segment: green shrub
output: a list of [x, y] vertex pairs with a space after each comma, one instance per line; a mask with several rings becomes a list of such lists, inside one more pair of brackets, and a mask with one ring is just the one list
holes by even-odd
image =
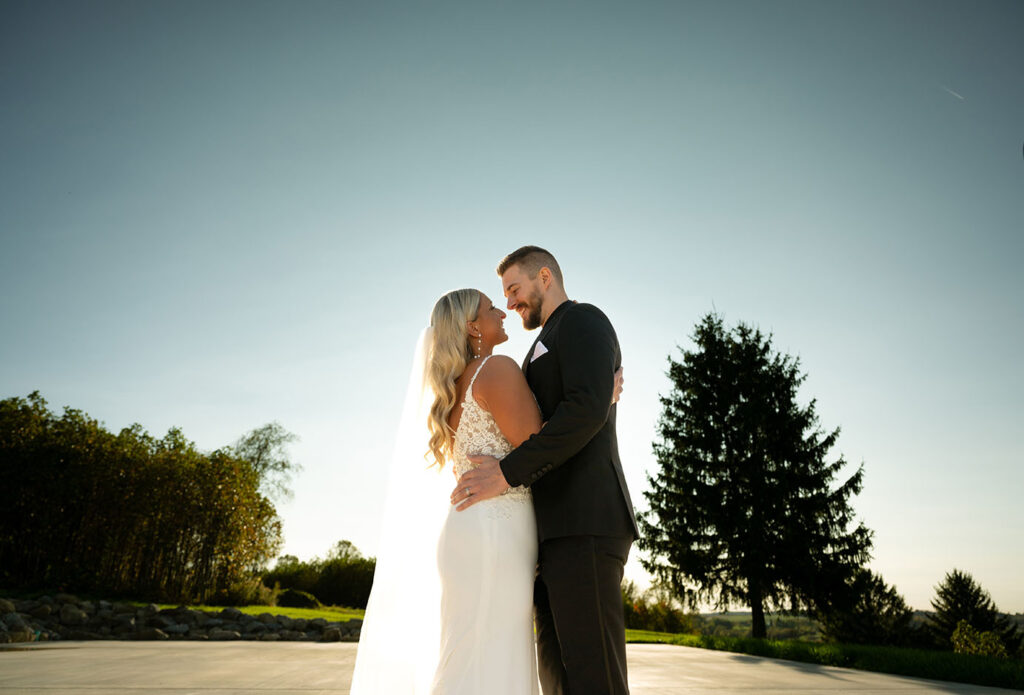
[[318, 608], [322, 606], [321, 602], [313, 595], [307, 592], [294, 589], [285, 589], [277, 598], [277, 606], [281, 607], [304, 608]]
[[231, 582], [228, 586], [219, 590], [212, 595], [211, 604], [230, 606], [265, 605], [269, 606], [274, 605], [277, 594], [275, 590], [264, 585], [259, 577], [251, 577]]
[[974, 628], [965, 620], [960, 620], [952, 636], [952, 644], [956, 653], [1004, 658], [1008, 658], [1008, 652], [998, 636], [992, 631], [979, 631]]
[[672, 604], [669, 598], [654, 588], [641, 593], [631, 580], [622, 585], [623, 609], [626, 628], [631, 629], [681, 634], [682, 633], [694, 633], [700, 630], [700, 618], [691, 614], [687, 614]]

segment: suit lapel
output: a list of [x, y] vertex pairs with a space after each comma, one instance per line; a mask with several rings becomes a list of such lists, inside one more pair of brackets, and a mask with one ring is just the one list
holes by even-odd
[[524, 373], [528, 375], [529, 367], [531, 360], [533, 354], [537, 344], [540, 340], [540, 336], [533, 342], [522, 363], [522, 369]]
[[557, 323], [557, 317], [568, 305], [572, 303], [570, 299], [557, 307], [548, 318], [541, 330], [537, 338], [531, 346], [523, 362], [522, 367], [525, 375], [529, 376], [529, 369], [536, 346], [549, 336]]

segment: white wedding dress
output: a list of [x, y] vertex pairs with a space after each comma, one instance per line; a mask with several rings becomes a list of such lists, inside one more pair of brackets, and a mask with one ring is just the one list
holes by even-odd
[[[449, 510], [438, 542], [437, 559], [441, 585], [441, 636], [439, 660], [430, 691], [431, 695], [539, 695], [533, 620], [533, 593], [537, 555], [537, 531], [530, 489], [518, 486], [497, 497], [478, 503], [463, 511]], [[481, 363], [469, 384], [454, 441], [454, 469], [458, 478], [473, 467], [466, 455], [481, 454], [501, 459], [513, 448], [501, 433], [490, 413], [478, 404], [473, 395], [473, 384], [489, 357]]]

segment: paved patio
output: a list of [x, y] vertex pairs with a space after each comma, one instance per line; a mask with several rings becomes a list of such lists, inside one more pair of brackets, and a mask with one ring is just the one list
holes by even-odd
[[[73, 693], [135, 695], [227, 695], [257, 693], [276, 695], [347, 695], [357, 646], [351, 643], [169, 642], [96, 641], [6, 646], [0, 650], [0, 693], [7, 695], [69, 695]], [[921, 680], [668, 645], [628, 645], [631, 695], [761, 694], [770, 695], [854, 693], [860, 695], [942, 695], [992, 695], [1022, 692]]]

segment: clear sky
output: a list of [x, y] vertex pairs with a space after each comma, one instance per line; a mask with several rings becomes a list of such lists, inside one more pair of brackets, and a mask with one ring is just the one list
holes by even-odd
[[[600, 305], [618, 328], [627, 386], [618, 414], [622, 459], [637, 507], [643, 509], [659, 395], [669, 388], [666, 359], [711, 309], [773, 333], [777, 348], [799, 356], [809, 376], [800, 395], [817, 399], [823, 428], [843, 427], [835, 452], [867, 470], [856, 512], [876, 532], [873, 566], [917, 608], [927, 608], [935, 585], [954, 567], [971, 572], [1004, 611], [1024, 611], [1022, 391], [1024, 176], [1024, 7], [1020, 2], [585, 2], [577, 3], [203, 2], [3, 2], [0, 9], [0, 398], [40, 391], [54, 409], [79, 407], [116, 431], [136, 421], [158, 437], [175, 425], [209, 451], [272, 419], [301, 437], [291, 453], [305, 468], [283, 507], [285, 551], [309, 559], [344, 537], [372, 555], [379, 527], [384, 478], [414, 343], [436, 298], [449, 289], [472, 285], [501, 301], [495, 266], [504, 254], [528, 242], [546, 247], [561, 261], [570, 297]], [[520, 358], [532, 340], [513, 314], [503, 352]], [[643, 581], [635, 550], [628, 572]]]

